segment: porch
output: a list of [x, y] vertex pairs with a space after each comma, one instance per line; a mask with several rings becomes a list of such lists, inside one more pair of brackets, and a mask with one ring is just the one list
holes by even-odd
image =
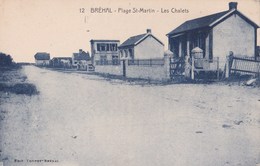
[[173, 51], [174, 57], [182, 57], [189, 56], [191, 59], [191, 51], [195, 48], [197, 47], [203, 50], [203, 54], [202, 56], [203, 58], [211, 60], [213, 58], [212, 47], [212, 31], [205, 29], [204, 30], [187, 32], [185, 33], [180, 33], [169, 37], [169, 50]]

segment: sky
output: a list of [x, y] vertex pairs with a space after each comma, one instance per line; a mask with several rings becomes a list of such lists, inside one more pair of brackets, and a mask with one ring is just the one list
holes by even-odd
[[[73, 52], [78, 52], [79, 48], [90, 52], [90, 39], [109, 39], [118, 40], [122, 43], [129, 37], [136, 35], [145, 33], [147, 28], [152, 29], [152, 33], [165, 44], [165, 51], [168, 47], [168, 42], [166, 34], [184, 22], [188, 20], [227, 10], [228, 10], [228, 3], [233, 0], [198, 0], [196, 1], [188, 0], [120, 0], [66, 0], [0, 0], [0, 51], [11, 55], [15, 62], [34, 62], [34, 56], [36, 52], [46, 52], [50, 53], [51, 57], [71, 57]], [[260, 26], [260, 0], [236, 0], [238, 3], [238, 10]], [[134, 8], [141, 8], [154, 10], [156, 12], [144, 13], [128, 13], [128, 14], [121, 12]], [[91, 8], [111, 8], [112, 13], [95, 13], [91, 12]], [[172, 8], [184, 11], [180, 13], [171, 12]], [[260, 45], [260, 29], [257, 33], [258, 39], [257, 43]], [[118, 12], [119, 8], [123, 9]]]

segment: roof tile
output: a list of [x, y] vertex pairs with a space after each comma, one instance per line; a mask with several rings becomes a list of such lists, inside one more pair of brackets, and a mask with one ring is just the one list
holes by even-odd
[[195, 19], [189, 20], [185, 22], [178, 27], [173, 30], [169, 33], [167, 34], [170, 35], [177, 34], [183, 32], [192, 30], [204, 27], [207, 27], [212, 23], [218, 19], [230, 12], [229, 10], [227, 11], [221, 12], [206, 16]]
[[148, 34], [145, 34], [147, 33], [144, 34], [133, 36], [129, 38], [118, 47], [122, 47], [135, 45], [135, 43], [141, 39]]

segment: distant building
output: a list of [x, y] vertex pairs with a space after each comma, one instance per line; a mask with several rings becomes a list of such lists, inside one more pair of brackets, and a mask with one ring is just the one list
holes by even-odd
[[245, 56], [252, 56], [252, 57], [256, 55], [256, 45], [257, 37], [256, 33], [259, 26], [243, 14], [237, 10], [237, 2], [229, 2], [229, 10], [199, 18], [187, 21], [182, 24], [167, 34], [169, 43], [169, 49], [173, 52], [175, 56], [182, 57], [191, 55], [191, 50], [196, 47], [202, 48], [203, 52], [203, 57], [211, 61], [215, 56], [220, 58], [221, 67], [223, 67], [225, 63], [226, 56], [232, 51], [234, 55]]
[[100, 64], [104, 64], [110, 62], [117, 62], [119, 59], [118, 44], [119, 46], [120, 42], [119, 40], [92, 40], [90, 41], [91, 45], [91, 57], [94, 65]]
[[89, 53], [84, 51], [81, 49], [80, 48], [78, 53], [73, 53], [72, 58], [72, 65], [75, 67], [77, 67], [77, 69], [87, 69], [87, 66], [92, 64], [91, 59]]
[[53, 57], [50, 62], [50, 66], [52, 67], [59, 68], [71, 68], [72, 66], [72, 58], [70, 57]]
[[164, 44], [157, 38], [151, 33], [151, 29], [147, 29], [147, 33], [135, 36], [133, 36], [129, 38], [118, 47], [120, 51], [120, 58], [127, 59], [148, 59], [159, 58], [163, 58], [164, 54]]
[[49, 64], [50, 58], [50, 54], [45, 52], [37, 52], [34, 56], [35, 60], [35, 64], [38, 66], [48, 66]]

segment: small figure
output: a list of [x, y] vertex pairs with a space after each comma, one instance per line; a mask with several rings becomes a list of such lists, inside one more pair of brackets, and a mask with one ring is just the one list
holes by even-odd
[[189, 56], [185, 56], [185, 76], [186, 78], [190, 78], [191, 66], [190, 61], [190, 57]]

